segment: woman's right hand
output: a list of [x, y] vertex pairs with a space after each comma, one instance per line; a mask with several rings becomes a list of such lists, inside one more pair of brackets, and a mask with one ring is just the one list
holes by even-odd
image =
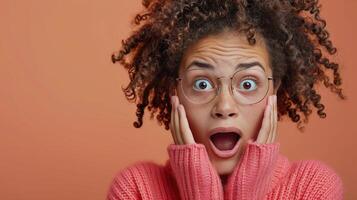
[[170, 128], [175, 144], [170, 145], [168, 149], [170, 159], [170, 163], [180, 194], [180, 199], [205, 200], [223, 200], [223, 188], [218, 174], [211, 163], [204, 145], [199, 143], [196, 143], [190, 128], [184, 107], [180, 104], [177, 96], [173, 96], [171, 99], [172, 106]]
[[182, 104], [181, 105], [177, 96], [172, 96], [171, 99], [172, 108], [171, 113], [170, 130], [173, 138], [176, 145], [193, 144], [197, 143], [195, 141], [192, 133], [187, 119], [185, 110]]

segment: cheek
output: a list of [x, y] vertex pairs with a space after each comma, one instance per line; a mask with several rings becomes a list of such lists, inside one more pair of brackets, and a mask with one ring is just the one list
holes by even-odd
[[249, 131], [247, 131], [251, 134], [254, 134], [260, 130], [263, 118], [264, 118], [264, 112], [266, 107], [267, 101], [266, 99], [265, 99], [260, 102], [249, 107], [246, 108], [244, 112], [244, 116], [240, 116], [246, 119], [243, 120], [247, 123]]
[[199, 106], [195, 105], [194, 105], [188, 101], [179, 93], [178, 92], [178, 97], [181, 105], [182, 104], [184, 106], [186, 114], [187, 119], [189, 123], [191, 130], [193, 131], [201, 128], [201, 120], [204, 116], [204, 112]]
[[208, 116], [207, 110], [201, 107], [197, 106], [187, 105], [186, 107], [184, 104], [184, 106], [186, 110], [186, 116], [190, 126], [193, 132], [197, 132], [199, 130], [203, 130], [204, 126], [205, 127], [207, 120], [207, 114]]
[[254, 112], [258, 114], [255, 115], [256, 119], [256, 120], [261, 121], [263, 119], [265, 110], [266, 109], [267, 101], [268, 99], [267, 98], [263, 99], [260, 103], [256, 104], [256, 105], [254, 109]]

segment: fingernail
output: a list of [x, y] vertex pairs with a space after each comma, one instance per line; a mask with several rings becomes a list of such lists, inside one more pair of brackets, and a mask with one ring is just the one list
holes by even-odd
[[181, 112], [182, 112], [182, 108], [183, 108], [181, 104], [180, 103], [177, 107], [177, 109]]

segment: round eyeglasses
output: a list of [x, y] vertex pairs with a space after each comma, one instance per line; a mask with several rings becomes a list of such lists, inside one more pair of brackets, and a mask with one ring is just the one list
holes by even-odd
[[[181, 77], [177, 78], [184, 95], [189, 101], [195, 104], [205, 104], [211, 102], [219, 93], [223, 84], [223, 80], [226, 77], [218, 77], [210, 70], [194, 69], [190, 69], [185, 71]], [[230, 91], [235, 100], [239, 104], [255, 104], [261, 101], [265, 97], [269, 90], [269, 80], [273, 80], [273, 78], [266, 75], [264, 71], [260, 69], [255, 69], [249, 68], [236, 71], [233, 76], [229, 77], [230, 81]]]

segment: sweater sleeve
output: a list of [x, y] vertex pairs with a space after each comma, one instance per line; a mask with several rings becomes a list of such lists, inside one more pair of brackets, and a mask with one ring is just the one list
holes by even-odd
[[341, 179], [338, 175], [334, 170], [323, 163], [317, 161], [320, 165], [322, 169], [322, 171], [320, 168], [320, 175], [323, 181], [319, 182], [315, 182], [316, 185], [319, 190], [320, 188], [321, 194], [321, 200], [342, 200], [343, 198], [343, 184]]
[[107, 200], [164, 200], [176, 200], [178, 192], [171, 174], [166, 170], [166, 168], [152, 162], [144, 161], [140, 161], [135, 164], [124, 169], [117, 173], [117, 174], [112, 181], [107, 193]]
[[342, 200], [343, 198], [343, 183], [341, 179], [338, 174], [334, 172], [334, 170], [323, 164], [321, 165], [324, 166], [324, 167], [326, 171], [323, 173], [324, 181], [321, 188], [322, 189], [321, 192], [322, 194], [321, 199], [328, 200]]
[[227, 184], [225, 188], [225, 199], [234, 200], [241, 200], [245, 199], [254, 200], [258, 200], [264, 199], [268, 191], [272, 189], [274, 182], [275, 184], [277, 174], [274, 173], [279, 154], [280, 143], [265, 144], [261, 144], [251, 141], [249, 141], [242, 157], [236, 166], [232, 174], [229, 176]]
[[126, 168], [118, 173], [114, 178], [111, 183], [110, 187], [107, 193], [107, 197], [106, 200], [122, 200], [126, 199], [137, 200], [141, 199], [139, 195], [140, 193], [139, 189], [136, 184], [134, 180], [134, 173], [132, 173], [133, 168]]
[[343, 191], [342, 182], [339, 176], [329, 167], [322, 162], [313, 160], [299, 161], [290, 164], [288, 160], [279, 154], [280, 143], [264, 144], [260, 144], [253, 142], [249, 142], [241, 160], [238, 163], [233, 172], [228, 179], [228, 182], [225, 188], [225, 199], [230, 200], [264, 200], [285, 199], [298, 200], [303, 199], [310, 200], [343, 200]]
[[292, 164], [284, 180], [268, 195], [268, 199], [277, 199], [280, 197], [285, 197], [289, 199], [295, 200], [302, 199], [325, 200], [343, 200], [343, 186], [342, 181], [335, 171], [322, 162], [314, 160], [306, 160], [304, 161], [297, 161]]
[[168, 149], [170, 164], [173, 174], [177, 184], [181, 199], [207, 200], [211, 199], [218, 200], [223, 199], [223, 188], [219, 178], [218, 174], [214, 169], [210, 161], [204, 145], [202, 144], [192, 144], [180, 145], [170, 144]]

